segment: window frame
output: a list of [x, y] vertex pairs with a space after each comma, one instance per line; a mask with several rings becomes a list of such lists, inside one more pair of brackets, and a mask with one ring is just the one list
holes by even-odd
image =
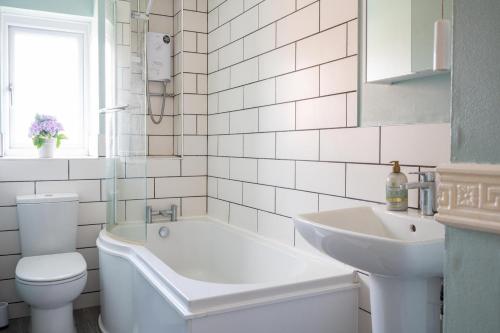
[[91, 66], [90, 59], [92, 18], [65, 14], [60, 14], [37, 11], [17, 9], [9, 9], [0, 7], [0, 75], [0, 156], [13, 157], [36, 157], [36, 150], [25, 148], [15, 148], [10, 146], [11, 116], [9, 83], [11, 73], [10, 58], [11, 50], [9, 46], [9, 28], [14, 27], [28, 29], [38, 29], [52, 31], [56, 33], [74, 33], [82, 36], [83, 58], [82, 94], [83, 100], [82, 110], [83, 114], [83, 147], [64, 149], [64, 144], [59, 150], [57, 156], [87, 156], [91, 155], [93, 144], [90, 133], [92, 132], [90, 84], [91, 78]]

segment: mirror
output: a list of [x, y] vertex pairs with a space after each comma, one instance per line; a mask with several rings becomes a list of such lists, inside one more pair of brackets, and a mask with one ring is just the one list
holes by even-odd
[[429, 123], [448, 122], [450, 118], [450, 72], [433, 71], [434, 22], [442, 17], [449, 19], [451, 15], [451, 0], [377, 0], [359, 0], [359, 60], [358, 83], [358, 117], [360, 126], [374, 126], [394, 124]]

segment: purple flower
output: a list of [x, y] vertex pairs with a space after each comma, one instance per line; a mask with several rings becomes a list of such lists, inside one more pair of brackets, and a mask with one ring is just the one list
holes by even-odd
[[55, 117], [47, 115], [41, 115], [37, 114], [35, 117], [35, 121], [32, 124], [29, 130], [29, 137], [41, 136], [48, 137], [53, 137], [57, 136], [58, 132], [65, 130], [62, 125], [58, 122]]

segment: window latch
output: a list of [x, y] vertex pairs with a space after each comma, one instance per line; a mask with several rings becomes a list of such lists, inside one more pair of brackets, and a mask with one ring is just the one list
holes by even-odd
[[11, 83], [10, 82], [8, 86], [9, 94], [9, 102], [11, 108], [13, 105], [13, 84]]

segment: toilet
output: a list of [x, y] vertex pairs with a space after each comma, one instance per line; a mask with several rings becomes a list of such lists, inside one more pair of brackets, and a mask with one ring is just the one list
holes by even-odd
[[20, 236], [22, 257], [17, 264], [15, 276], [18, 294], [25, 302], [31, 306], [31, 324], [33, 333], [67, 333], [76, 332], [73, 320], [73, 307], [72, 303], [82, 292], [87, 280], [86, 262], [81, 254], [76, 251], [76, 237], [78, 214], [78, 195], [73, 193], [59, 193], [57, 194], [42, 194], [17, 196], [17, 208]]

